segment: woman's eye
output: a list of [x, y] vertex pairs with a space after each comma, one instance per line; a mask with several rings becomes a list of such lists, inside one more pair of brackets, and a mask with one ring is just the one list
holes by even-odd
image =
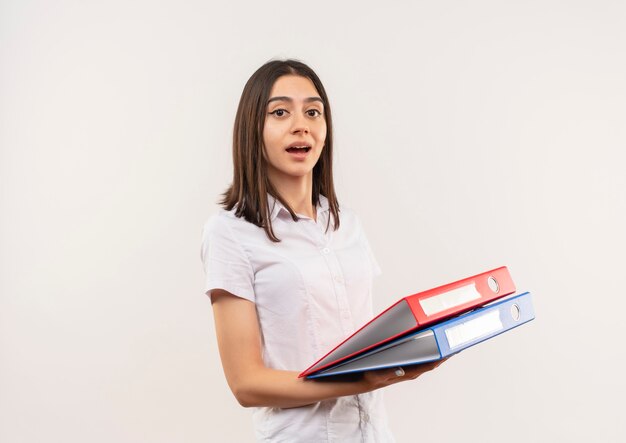
[[315, 117], [321, 115], [321, 112], [319, 110], [315, 109], [310, 109], [312, 110], [308, 110], [307, 113], [310, 117]]
[[285, 115], [287, 112], [286, 110], [282, 109], [277, 109], [273, 111], [269, 114], [273, 114], [277, 116], [277, 117], [281, 117]]

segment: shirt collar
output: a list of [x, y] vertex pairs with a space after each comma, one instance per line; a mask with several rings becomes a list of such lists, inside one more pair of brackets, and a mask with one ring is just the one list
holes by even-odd
[[[267, 196], [268, 202], [271, 212], [270, 218], [272, 222], [282, 211], [289, 216], [289, 212], [280, 201], [272, 196], [268, 192]], [[328, 199], [320, 193], [317, 208], [317, 216], [324, 212], [329, 210], [329, 206]]]

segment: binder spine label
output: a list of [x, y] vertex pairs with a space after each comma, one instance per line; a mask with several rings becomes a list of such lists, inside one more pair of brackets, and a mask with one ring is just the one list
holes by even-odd
[[500, 315], [499, 310], [495, 310], [458, 325], [446, 329], [445, 333], [450, 349], [455, 349], [467, 343], [498, 331], [502, 329], [503, 325], [500, 319]]
[[427, 317], [438, 313], [461, 305], [474, 300], [480, 299], [481, 295], [476, 288], [474, 284], [471, 284], [437, 295], [419, 301], [420, 305]]

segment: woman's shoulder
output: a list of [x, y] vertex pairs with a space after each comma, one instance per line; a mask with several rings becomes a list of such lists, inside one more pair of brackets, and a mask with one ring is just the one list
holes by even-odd
[[211, 215], [207, 219], [204, 224], [204, 231], [207, 232], [218, 231], [227, 229], [227, 225], [232, 223], [233, 221], [231, 216], [235, 216], [231, 212], [226, 210], [220, 207], [217, 212]]
[[255, 235], [260, 228], [241, 217], [235, 216], [235, 209], [227, 210], [223, 208], [219, 208], [217, 212], [208, 217], [203, 228], [204, 236], [217, 235], [224, 237], [226, 236], [234, 239], [238, 238], [242, 235]]

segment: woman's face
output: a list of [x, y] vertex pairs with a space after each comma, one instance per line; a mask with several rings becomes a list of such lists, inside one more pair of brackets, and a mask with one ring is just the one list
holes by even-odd
[[321, 154], [326, 139], [326, 123], [323, 103], [312, 81], [305, 77], [294, 75], [285, 75], [277, 79], [272, 88], [266, 109], [267, 113], [263, 133], [266, 157], [269, 164], [269, 177], [275, 186], [280, 182], [300, 177], [305, 177], [311, 173]]

